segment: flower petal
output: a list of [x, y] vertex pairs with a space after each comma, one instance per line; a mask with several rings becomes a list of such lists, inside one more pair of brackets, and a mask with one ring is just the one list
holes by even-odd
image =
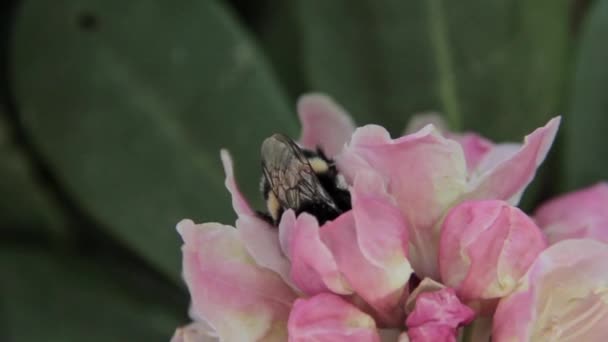
[[184, 241], [183, 250], [183, 274], [192, 298], [193, 309], [196, 316], [201, 317], [214, 328], [219, 338], [224, 341], [250, 341], [254, 340], [275, 341], [286, 341], [286, 325], [291, 305], [296, 296], [289, 286], [283, 282], [277, 274], [265, 268], [259, 267], [251, 257], [239, 238], [237, 230], [231, 227], [213, 223], [198, 225], [189, 220], [184, 220], [179, 223], [177, 228]]
[[420, 327], [416, 327], [408, 329], [408, 335], [409, 341], [416, 342], [457, 342], [457, 333], [456, 329], [452, 328], [442, 325], [437, 326], [433, 325], [424, 325]]
[[378, 172], [386, 180], [389, 193], [394, 196], [401, 211], [405, 216], [409, 227], [410, 237], [410, 260], [419, 277], [429, 276], [438, 279], [437, 262], [438, 222], [448, 208], [464, 193], [466, 186], [466, 165], [462, 149], [457, 142], [444, 138], [431, 124], [416, 133], [392, 140], [386, 130], [379, 126], [369, 125], [356, 130], [350, 143], [342, 154], [337, 157], [338, 167], [351, 183], [357, 173], [363, 170]]
[[426, 126], [430, 124], [437, 128], [440, 132], [446, 132], [448, 131], [446, 122], [444, 121], [443, 117], [440, 113], [431, 111], [429, 112], [423, 112], [414, 114], [408, 123], [406, 128], [403, 133], [403, 135], [411, 134], [416, 132], [422, 129]]
[[234, 177], [233, 166], [231, 156], [227, 150], [221, 150], [221, 157], [226, 176], [225, 184], [231, 195], [232, 199], [233, 208], [239, 217], [236, 223], [240, 237], [249, 253], [255, 260], [258, 265], [265, 267], [279, 274], [289, 285], [293, 287], [289, 273], [290, 266], [289, 261], [281, 251], [277, 229], [258, 217], [239, 190]]
[[233, 208], [238, 216], [247, 215], [256, 215], [249, 205], [247, 201], [238, 188], [234, 175], [232, 159], [228, 151], [223, 148], [220, 153], [221, 158], [225, 174], [225, 185], [231, 195]]
[[444, 284], [455, 289], [462, 300], [482, 314], [492, 314], [498, 299], [509, 294], [541, 251], [547, 247], [546, 239], [538, 227], [525, 213], [503, 201], [488, 200], [486, 201], [470, 201], [464, 202], [450, 210], [443, 223], [440, 245], [439, 263], [441, 276]]
[[290, 273], [290, 263], [283, 253], [280, 246], [279, 239], [278, 230], [263, 220], [255, 216], [242, 216], [236, 220], [237, 231], [247, 250], [259, 266], [265, 267], [275, 272], [281, 276], [286, 283], [295, 288], [291, 282]]
[[608, 243], [608, 182], [602, 182], [590, 187], [560, 196], [545, 203], [535, 212], [535, 218], [537, 222], [549, 239], [550, 244], [566, 239], [577, 238], [591, 238]]
[[290, 209], [284, 212], [280, 220], [278, 228], [279, 232], [279, 240], [281, 248], [284, 254], [289, 258], [291, 257], [290, 245], [292, 244], [293, 232], [296, 225], [296, 216], [293, 210]]
[[350, 138], [355, 128], [353, 121], [346, 111], [329, 97], [321, 94], [309, 94], [300, 97], [297, 105], [297, 109], [302, 125], [302, 134], [299, 141], [303, 146], [309, 149], [315, 149], [319, 146], [327, 156], [331, 158], [341, 151]]
[[510, 341], [604, 341], [608, 332], [608, 262], [608, 244], [590, 239], [572, 239], [561, 241], [543, 251], [528, 271], [516, 291], [501, 300], [495, 313], [492, 340], [497, 342]]
[[324, 225], [320, 232], [322, 241], [326, 244], [336, 260], [339, 269], [355, 292], [373, 308], [382, 325], [388, 327], [397, 327], [401, 325], [404, 317], [403, 306], [403, 297], [407, 293], [406, 286], [413, 271], [407, 259], [408, 240], [407, 235], [407, 226], [400, 212], [383, 188], [376, 192], [368, 192], [377, 185], [383, 185], [382, 180], [376, 179], [376, 174], [363, 172], [357, 175], [353, 191], [353, 210], [342, 215], [337, 219]]
[[329, 342], [345, 341], [362, 342], [380, 342], [380, 338], [377, 332], [374, 320], [354, 306], [335, 295], [329, 294], [320, 294], [310, 298], [296, 300], [289, 318], [289, 342], [302, 342], [306, 341]]
[[423, 128], [427, 125], [431, 124], [444, 134], [445, 137], [456, 141], [461, 145], [465, 155], [468, 171], [472, 173], [483, 158], [494, 146], [492, 142], [478, 134], [469, 132], [460, 134], [449, 131], [445, 122], [441, 114], [436, 112], [428, 112], [414, 115], [410, 120], [404, 133], [407, 134], [415, 133]]
[[461, 325], [466, 324], [472, 321], [475, 315], [473, 310], [460, 302], [453, 289], [448, 288], [444, 288], [440, 290], [432, 292], [424, 292], [419, 294], [413, 311], [408, 317], [406, 322], [409, 337], [412, 342], [456, 342], [457, 328]]
[[505, 200], [515, 205], [518, 201], [525, 187], [532, 181], [537, 169], [545, 158], [553, 142], [560, 123], [560, 117], [551, 119], [544, 127], [539, 128], [529, 135], [525, 137], [524, 142], [518, 150], [514, 151], [512, 145], [506, 145], [495, 151], [491, 151], [479, 162], [478, 170], [473, 173], [473, 177], [469, 182], [467, 199], [500, 199]]
[[455, 140], [460, 144], [464, 152], [466, 160], [468, 173], [474, 173], [480, 163], [489, 152], [493, 149], [494, 145], [491, 141], [475, 133], [467, 133], [463, 134], [448, 134], [448, 138]]
[[[294, 224], [293, 228], [285, 228], [292, 231], [290, 241], [289, 251], [292, 264], [291, 273], [291, 278], [298, 288], [308, 295], [312, 295], [324, 292], [331, 291], [338, 294], [352, 294], [351, 288], [341, 274], [339, 270], [333, 255], [327, 247], [321, 240], [319, 226], [316, 218], [306, 213], [302, 213], [297, 218]], [[344, 214], [335, 221], [344, 220], [352, 221], [352, 215], [348, 215]]]
[[[409, 342], [411, 341], [407, 333], [408, 332], [404, 332], [399, 335], [397, 342]], [[385, 342], [384, 340], [383, 342]], [[387, 340], [386, 342], [388, 342]]]
[[405, 303], [405, 310], [407, 314], [411, 313], [414, 309], [417, 297], [422, 293], [429, 292], [434, 292], [446, 288], [442, 283], [437, 282], [430, 278], [424, 278], [415, 288], [410, 294], [407, 299]]
[[193, 322], [188, 325], [178, 328], [175, 332], [170, 342], [219, 342], [219, 340], [212, 328], [204, 322]]

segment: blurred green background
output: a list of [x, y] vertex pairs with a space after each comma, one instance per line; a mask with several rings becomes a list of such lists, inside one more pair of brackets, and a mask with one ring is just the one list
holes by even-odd
[[1, 5], [0, 44], [0, 341], [167, 341], [176, 326], [187, 322], [188, 295], [180, 277], [180, 243], [174, 227], [181, 218], [229, 223], [234, 220], [219, 159], [219, 148], [228, 147], [235, 158], [237, 177], [248, 197], [258, 206], [259, 146], [263, 138], [275, 132], [299, 136], [294, 102], [303, 92], [318, 91], [332, 95], [352, 113], [358, 124], [379, 123], [398, 135], [415, 112], [442, 111], [453, 130], [476, 130], [495, 141], [516, 141], [557, 114], [564, 115], [559, 137], [539, 176], [527, 191], [522, 206], [529, 211], [549, 196], [608, 179], [608, 0], [410, 0], [260, 0], [162, 0], [4, 0]]

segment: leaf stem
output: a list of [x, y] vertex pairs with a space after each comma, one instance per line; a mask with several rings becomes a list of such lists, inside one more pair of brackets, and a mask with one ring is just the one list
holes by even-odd
[[463, 327], [463, 332], [461, 337], [460, 342], [472, 342], [474, 321], [472, 323]]
[[456, 83], [455, 78], [447, 35], [447, 31], [445, 23], [446, 18], [444, 14], [442, 0], [428, 0], [429, 28], [431, 44], [434, 50], [435, 61], [437, 66], [439, 94], [439, 98], [443, 105], [443, 112], [452, 130], [459, 131], [462, 127], [462, 121], [456, 89]]

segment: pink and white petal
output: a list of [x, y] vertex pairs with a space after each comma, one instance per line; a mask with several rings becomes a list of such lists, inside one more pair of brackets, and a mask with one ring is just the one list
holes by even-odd
[[417, 298], [414, 310], [408, 316], [406, 324], [409, 328], [419, 327], [425, 325], [442, 325], [454, 328], [472, 321], [475, 315], [473, 310], [460, 302], [454, 290], [450, 288], [443, 288], [439, 290], [420, 293]]
[[233, 166], [232, 159], [228, 151], [223, 148], [220, 153], [221, 158], [225, 174], [225, 185], [231, 195], [232, 201], [232, 205], [234, 210], [238, 216], [248, 215], [252, 216], [256, 214], [253, 209], [249, 205], [247, 201], [240, 191], [236, 183]]
[[503, 201], [486, 200], [484, 201], [466, 201], [451, 209], [443, 223], [442, 234], [440, 241], [439, 268], [443, 282], [456, 290], [461, 299], [481, 314], [492, 314], [498, 299], [513, 291], [518, 281], [522, 277], [541, 251], [547, 247], [546, 239], [538, 227], [525, 213]]
[[297, 107], [298, 114], [302, 125], [302, 133], [299, 141], [301, 145], [309, 149], [315, 149], [319, 146], [327, 156], [331, 158], [338, 154], [349, 140], [355, 129], [354, 122], [348, 113], [332, 99], [329, 96], [321, 94], [308, 94], [301, 97], [298, 102]]
[[408, 316], [406, 322], [409, 337], [412, 342], [429, 342], [433, 341], [442, 342], [456, 342], [457, 328], [472, 321], [475, 315], [473, 310], [460, 302], [453, 289], [448, 288], [444, 288], [437, 291], [420, 293], [417, 298], [414, 310]]
[[457, 141], [461, 146], [464, 152], [469, 173], [472, 172], [483, 158], [494, 146], [494, 143], [478, 134], [469, 132], [463, 133], [458, 133], [450, 132], [441, 114], [434, 112], [427, 112], [414, 115], [403, 134], [412, 134], [422, 129], [426, 126], [430, 124], [437, 128], [447, 138]]
[[427, 126], [416, 133], [392, 141], [386, 130], [378, 126], [369, 125], [356, 130], [350, 143], [341, 155], [337, 158], [338, 168], [351, 183], [357, 173], [366, 170], [379, 173], [387, 183], [388, 191], [395, 199], [409, 226], [410, 240], [410, 260], [419, 277], [429, 276], [438, 279], [437, 260], [437, 248], [439, 233], [438, 222], [448, 208], [460, 197], [466, 188], [466, 164], [462, 149], [457, 142], [445, 138], [432, 126]]
[[357, 175], [351, 192], [355, 219], [358, 244], [363, 255], [372, 265], [383, 268], [400, 265], [397, 269], [407, 264], [407, 269], [411, 269], [407, 260], [409, 247], [407, 223], [393, 199], [387, 192], [383, 179], [376, 173], [362, 171]]
[[207, 324], [203, 322], [194, 322], [184, 326], [177, 328], [170, 342], [220, 342], [213, 329]]
[[476, 167], [472, 171], [470, 178], [474, 179], [479, 177], [492, 170], [504, 161], [509, 159], [515, 156], [519, 152], [523, 145], [519, 143], [502, 143], [493, 145], [486, 152], [478, 161]]
[[307, 341], [328, 342], [348, 341], [359, 342], [381, 342], [378, 334], [374, 320], [356, 307], [335, 295], [325, 293], [306, 299], [297, 299], [289, 317], [289, 342], [303, 342]]
[[337, 219], [324, 225], [321, 231], [322, 240], [332, 253], [341, 272], [358, 295], [373, 308], [380, 324], [386, 327], [397, 327], [401, 325], [404, 317], [403, 306], [403, 298], [407, 294], [406, 286], [413, 271], [407, 259], [407, 226], [397, 207], [394, 206], [386, 193], [367, 193], [373, 183], [377, 183], [370, 174], [360, 173], [356, 178], [353, 193], [353, 210], [342, 215]]
[[[410, 342], [411, 340], [408, 335], [407, 332], [402, 332], [399, 336], [397, 342]], [[385, 342], [389, 342], [387, 341], [382, 341]]]
[[432, 125], [442, 132], [448, 132], [447, 126], [441, 114], [437, 112], [423, 112], [416, 114], [410, 119], [406, 128], [403, 133], [403, 135], [406, 135], [414, 133], [422, 129], [429, 124]]
[[236, 220], [237, 231], [247, 250], [258, 265], [269, 269], [279, 274], [284, 281], [295, 289], [295, 287], [292, 283], [290, 275], [290, 263], [283, 253], [280, 246], [279, 239], [278, 230], [263, 220], [255, 216], [242, 216]]
[[177, 228], [184, 241], [183, 250], [183, 275], [192, 298], [193, 309], [196, 315], [206, 321], [216, 332], [220, 340], [231, 341], [249, 341], [253, 340], [282, 341], [286, 339], [286, 325], [291, 306], [296, 297], [295, 293], [276, 273], [257, 265], [246, 249], [239, 237], [236, 229], [215, 223], [196, 225], [191, 220], [184, 220], [179, 223]]
[[562, 240], [576, 238], [591, 238], [608, 243], [608, 198], [608, 182], [602, 182], [592, 186], [560, 196], [549, 201], [542, 205], [536, 212], [534, 216], [537, 222], [547, 236], [551, 244], [555, 243]]
[[290, 210], [285, 211], [280, 219], [278, 228], [279, 234], [279, 240], [281, 249], [284, 255], [286, 255], [289, 260], [291, 255], [290, 247], [292, 243], [293, 234], [296, 223], [296, 216], [294, 210], [288, 209]]
[[409, 341], [414, 342], [457, 342], [457, 329], [453, 328], [443, 325], [437, 325], [429, 324], [411, 328], [407, 332]]
[[532, 181], [538, 167], [544, 160], [553, 142], [560, 123], [560, 117], [552, 118], [544, 127], [537, 129], [529, 135], [525, 137], [524, 142], [517, 151], [513, 151], [513, 145], [505, 145], [494, 152], [490, 151], [480, 162], [478, 166], [479, 170], [474, 172], [468, 186], [466, 198], [471, 199], [500, 199], [505, 200], [514, 205], [517, 203], [526, 186]]
[[[353, 293], [351, 288], [338, 269], [338, 266], [334, 257], [326, 245], [321, 241], [319, 225], [315, 217], [303, 212], [297, 218], [292, 233], [289, 250], [291, 254], [290, 257], [292, 264], [291, 273], [291, 277], [295, 285], [307, 295], [313, 295], [324, 292], [330, 291], [337, 294], [347, 295]], [[347, 220], [350, 218], [344, 215], [335, 220]]]
[[489, 152], [493, 150], [494, 144], [487, 139], [475, 133], [467, 133], [463, 134], [447, 134], [447, 137], [457, 141], [461, 146], [465, 155], [467, 165], [467, 169], [470, 174], [475, 172], [480, 163]]
[[414, 310], [417, 297], [422, 293], [429, 292], [434, 292], [445, 288], [444, 285], [430, 278], [424, 278], [409, 295], [407, 299], [405, 304], [405, 308], [406, 314], [410, 313]]
[[530, 268], [515, 292], [500, 301], [494, 317], [492, 340], [497, 342], [510, 341], [604, 341], [608, 330], [608, 293], [606, 285], [608, 281], [608, 245], [592, 239], [571, 239], [558, 242], [544, 251]]

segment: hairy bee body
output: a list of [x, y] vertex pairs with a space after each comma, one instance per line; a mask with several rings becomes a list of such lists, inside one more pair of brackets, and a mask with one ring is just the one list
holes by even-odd
[[285, 210], [292, 209], [298, 214], [306, 212], [316, 216], [320, 224], [333, 219], [351, 208], [350, 195], [343, 181], [341, 181], [333, 161], [325, 156], [321, 150], [313, 151], [301, 148], [289, 138], [280, 134], [276, 134], [264, 140], [261, 150], [263, 174], [261, 188], [266, 204], [270, 221], [276, 225]]

